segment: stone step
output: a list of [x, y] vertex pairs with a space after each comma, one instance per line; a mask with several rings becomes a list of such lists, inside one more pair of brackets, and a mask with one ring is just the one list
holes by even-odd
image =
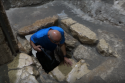
[[76, 63], [73, 59], [69, 59], [72, 61], [73, 65], [70, 67], [71, 66], [67, 66], [63, 64], [61, 64], [54, 69], [54, 70], [49, 73], [51, 75], [60, 82], [63, 81], [67, 81], [68, 83], [72, 83], [76, 81], [78, 79], [79, 79], [84, 75], [90, 72], [90, 71], [87, 67], [87, 65], [84, 60], [80, 60], [80, 61]]

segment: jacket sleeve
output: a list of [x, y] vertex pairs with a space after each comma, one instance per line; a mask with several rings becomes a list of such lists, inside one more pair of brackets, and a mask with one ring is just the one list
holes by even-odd
[[65, 31], [61, 32], [62, 39], [61, 40], [60, 44], [66, 43], [65, 42], [64, 32]]
[[36, 34], [33, 34], [30, 39], [33, 43], [37, 43], [38, 39]]

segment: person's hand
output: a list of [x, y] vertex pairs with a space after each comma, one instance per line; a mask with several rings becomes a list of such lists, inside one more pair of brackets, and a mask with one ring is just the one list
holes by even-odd
[[72, 62], [66, 57], [64, 57], [64, 66], [66, 64], [68, 66], [72, 66]]
[[39, 45], [38, 45], [34, 47], [34, 51], [35, 50], [39, 52], [41, 52], [41, 49], [39, 49], [43, 47]]

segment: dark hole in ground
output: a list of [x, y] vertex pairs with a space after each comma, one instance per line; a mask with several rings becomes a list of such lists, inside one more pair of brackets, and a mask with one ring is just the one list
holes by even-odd
[[[44, 51], [40, 52], [38, 52], [37, 51], [36, 56], [38, 60], [42, 66], [46, 73], [48, 73], [52, 70], [57, 66], [59, 65], [59, 63], [56, 59], [54, 55], [54, 51], [50, 51], [46, 50], [43, 52]], [[51, 60], [47, 57], [48, 55], [51, 59]], [[46, 56], [46, 54], [47, 54], [47, 55]], [[41, 57], [41, 55], [42, 55], [42, 56]]]

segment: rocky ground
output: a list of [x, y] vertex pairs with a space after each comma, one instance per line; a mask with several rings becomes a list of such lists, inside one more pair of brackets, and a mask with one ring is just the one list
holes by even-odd
[[[64, 4], [54, 1], [56, 2], [46, 4], [46, 5], [34, 7], [13, 8], [9, 10], [6, 11], [7, 14], [14, 33], [17, 40], [19, 42], [18, 45], [23, 53], [19, 53], [16, 57], [12, 62], [8, 64], [8, 70], [9, 79], [11, 83], [24, 83], [28, 82], [35, 83], [56, 83], [60, 82], [79, 83], [83, 82], [88, 83], [98, 83], [96, 82], [103, 83], [124, 83], [125, 70], [124, 59], [124, 47], [125, 49], [124, 43], [125, 41], [124, 36], [125, 34], [123, 30], [112, 25], [101, 23], [103, 24], [96, 24], [92, 22], [87, 21], [73, 13], [73, 9]], [[40, 20], [50, 16], [54, 16], [55, 15], [59, 16], [57, 25], [64, 29], [65, 31], [65, 35], [67, 52], [67, 56], [71, 58], [73, 65], [72, 67], [67, 67], [61, 64], [48, 74], [46, 74], [35, 57], [31, 56], [30, 55], [31, 48], [28, 41], [25, 38], [23, 34], [22, 37], [18, 36], [17, 33], [19, 34], [19, 30], [24, 27], [32, 25]], [[37, 26], [37, 31], [39, 27], [40, 28], [41, 27]]]

